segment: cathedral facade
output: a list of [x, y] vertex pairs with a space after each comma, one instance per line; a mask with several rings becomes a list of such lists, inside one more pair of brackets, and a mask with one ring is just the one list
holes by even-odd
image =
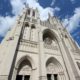
[[11, 30], [9, 30], [5, 37], [0, 45], [0, 80], [80, 80], [80, 50], [78, 46], [67, 31], [56, 17], [51, 17], [49, 14], [49, 19], [45, 21], [41, 21], [39, 17], [39, 14], [37, 9], [25, 8], [27, 9], [23, 9], [23, 11], [17, 18]]

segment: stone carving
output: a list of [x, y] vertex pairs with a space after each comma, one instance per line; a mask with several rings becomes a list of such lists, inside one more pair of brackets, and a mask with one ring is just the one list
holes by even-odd
[[48, 36], [46, 39], [45, 37], [45, 41], [44, 39], [45, 44], [51, 45], [52, 41], [52, 38], [51, 40]]
[[19, 72], [19, 74], [24, 74], [22, 73], [27, 74], [31, 74], [31, 67], [28, 65], [24, 66]]
[[21, 42], [20, 44], [21, 46], [25, 46], [26, 48], [26, 46], [30, 47], [37, 48], [37, 44], [36, 43], [26, 42]]
[[44, 48], [56, 50], [58, 50], [58, 46], [56, 45], [52, 45], [54, 44], [49, 45], [44, 43]]
[[51, 29], [57, 29], [56, 24], [53, 24], [53, 25], [48, 22], [49, 21], [45, 22], [40, 21], [40, 25], [47, 27]]
[[47, 67], [47, 72], [52, 74], [55, 70], [55, 65], [52, 63], [50, 63]]

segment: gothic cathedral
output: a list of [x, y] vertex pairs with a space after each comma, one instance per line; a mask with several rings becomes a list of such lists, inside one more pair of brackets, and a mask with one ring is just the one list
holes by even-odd
[[56, 17], [51, 17], [49, 14], [49, 19], [45, 21], [41, 21], [39, 17], [39, 13], [37, 9], [29, 8], [25, 8], [22, 12], [17, 18], [11, 30], [9, 30], [4, 39], [0, 45], [0, 80], [80, 80], [80, 51], [79, 47], [75, 42], [67, 31]]

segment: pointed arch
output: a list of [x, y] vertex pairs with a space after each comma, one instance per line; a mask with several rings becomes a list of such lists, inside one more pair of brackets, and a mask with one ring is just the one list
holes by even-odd
[[63, 79], [61, 80], [66, 80], [63, 68], [61, 64], [56, 58], [52, 57], [51, 57], [47, 59], [46, 64], [46, 71], [47, 79], [49, 80], [53, 79], [56, 80]]
[[29, 79], [27, 80], [31, 79], [32, 75], [34, 71], [33, 70], [35, 66], [34, 63], [33, 59], [29, 56], [24, 56], [20, 58], [16, 64], [16, 66], [14, 70], [13, 79], [14, 80], [20, 80], [18, 79], [22, 80], [24, 77], [24, 80]]
[[59, 39], [59, 38], [57, 34], [53, 31], [50, 29], [47, 29], [43, 30], [43, 41], [45, 37], [48, 36], [52, 39], [56, 40], [57, 42]]
[[33, 59], [29, 56], [24, 56], [21, 58], [20, 59], [17, 63], [16, 66], [17, 69], [21, 63], [25, 60], [28, 60], [31, 64], [31, 65], [33, 69], [35, 65]]
[[52, 63], [56, 65], [60, 71], [63, 71], [63, 68], [60, 62], [54, 57], [49, 57], [46, 62], [46, 67], [50, 64], [48, 63]]
[[31, 29], [35, 29], [36, 28], [34, 24], [32, 24], [31, 27]]
[[29, 27], [29, 23], [27, 22], [25, 22], [25, 27]]

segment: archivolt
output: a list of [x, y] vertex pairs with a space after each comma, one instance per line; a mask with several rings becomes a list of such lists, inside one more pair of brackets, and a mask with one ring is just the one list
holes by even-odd
[[53, 31], [49, 29], [45, 29], [44, 31], [43, 29], [43, 35], [47, 33], [51, 36], [49, 37], [55, 38], [58, 42], [59, 38], [58, 34]]
[[23, 57], [19, 59], [19, 60], [16, 64], [16, 68], [18, 68], [21, 63], [25, 60], [26, 60], [26, 59], [30, 61], [32, 68], [36, 67], [35, 66], [35, 64], [33, 60], [30, 56], [23, 56]]
[[50, 63], [52, 63], [56, 69], [55, 71], [59, 73], [63, 73], [63, 68], [59, 61], [55, 58], [54, 57], [50, 57], [46, 62], [46, 67], [48, 67]]

